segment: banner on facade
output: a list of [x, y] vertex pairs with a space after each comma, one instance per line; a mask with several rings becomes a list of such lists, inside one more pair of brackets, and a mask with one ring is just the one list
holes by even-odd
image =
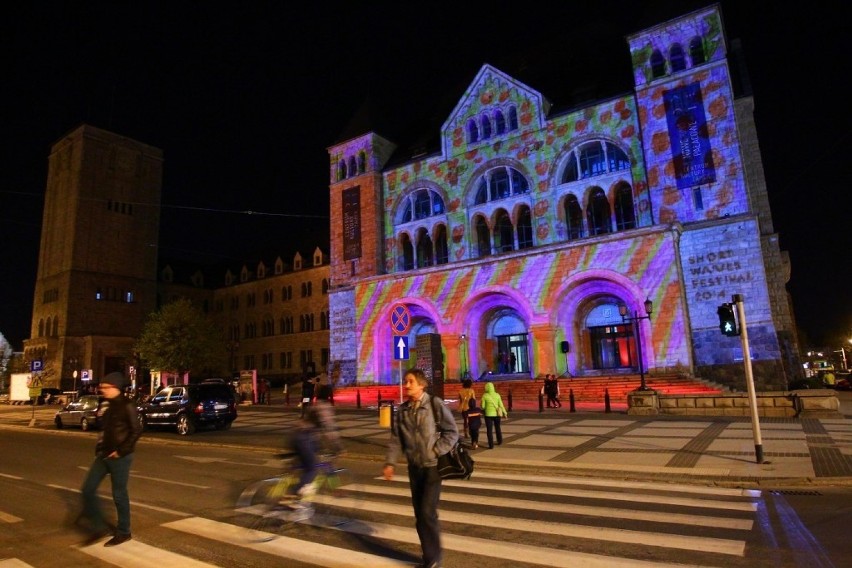
[[360, 203], [360, 186], [350, 187], [342, 191], [343, 217], [343, 256], [344, 260], [351, 260], [360, 258], [362, 254], [361, 247], [361, 226]]
[[675, 174], [678, 189], [684, 189], [704, 184], [715, 182], [716, 178], [701, 91], [699, 82], [663, 92], [663, 96]]

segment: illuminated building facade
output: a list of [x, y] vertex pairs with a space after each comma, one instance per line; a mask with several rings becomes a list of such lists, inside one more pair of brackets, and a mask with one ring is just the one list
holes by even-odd
[[[439, 150], [414, 157], [400, 156], [395, 143], [372, 130], [330, 146], [331, 274], [331, 361], [340, 365], [343, 382], [391, 383], [397, 380], [390, 312], [396, 304], [405, 304], [412, 317], [409, 346], [422, 334], [439, 334], [447, 378], [501, 371], [523, 376], [570, 372], [574, 377], [636, 372], [641, 367], [651, 373], [684, 372], [743, 387], [741, 339], [720, 334], [716, 307], [738, 293], [745, 298], [751, 351], [758, 388], [783, 388], [796, 366], [795, 328], [786, 288], [790, 268], [773, 228], [749, 96], [735, 96], [720, 7], [713, 5], [626, 37], [633, 65], [633, 91], [557, 113], [543, 94], [489, 64], [482, 67], [441, 127]], [[638, 338], [619, 313], [620, 306], [644, 316], [647, 299], [653, 302], [652, 318], [638, 321]], [[511, 368], [500, 360], [500, 353], [512, 354]]]

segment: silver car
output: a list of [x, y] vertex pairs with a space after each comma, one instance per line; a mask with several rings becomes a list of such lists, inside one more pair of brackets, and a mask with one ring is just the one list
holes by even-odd
[[107, 402], [102, 402], [99, 396], [95, 395], [84, 395], [76, 401], [70, 403], [57, 412], [54, 419], [56, 427], [60, 429], [66, 426], [78, 426], [84, 431], [99, 427], [101, 418]]

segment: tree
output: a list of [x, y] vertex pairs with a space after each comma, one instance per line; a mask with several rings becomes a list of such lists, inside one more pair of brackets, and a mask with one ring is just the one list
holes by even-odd
[[226, 348], [218, 330], [206, 317], [202, 311], [193, 306], [189, 300], [182, 299], [166, 305], [150, 315], [135, 346], [135, 350], [148, 365], [152, 369], [175, 372], [181, 377], [186, 373], [220, 372], [224, 368]]

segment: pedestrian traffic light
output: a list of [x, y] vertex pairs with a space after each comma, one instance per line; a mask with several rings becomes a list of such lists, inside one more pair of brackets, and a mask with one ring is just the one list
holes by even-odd
[[723, 303], [718, 308], [717, 312], [719, 316], [719, 323], [722, 334], [728, 336], [738, 336], [740, 334], [734, 312], [733, 305], [729, 303]]

